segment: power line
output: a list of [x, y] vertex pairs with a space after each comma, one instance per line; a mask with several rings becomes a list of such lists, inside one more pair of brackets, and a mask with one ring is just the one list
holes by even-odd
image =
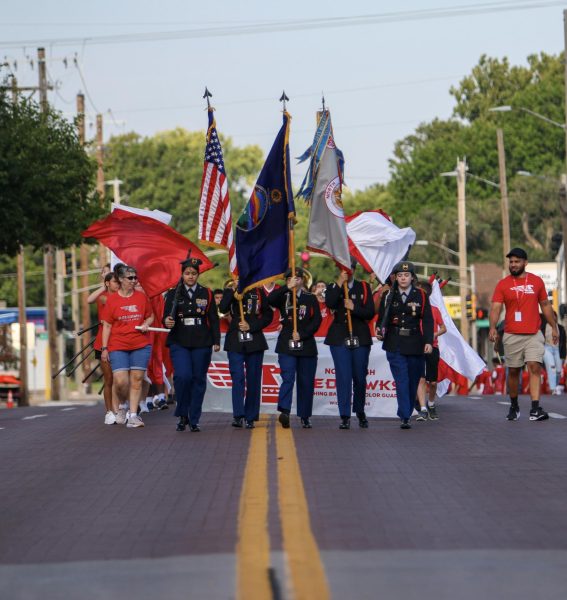
[[12, 41], [0, 41], [0, 47], [8, 48], [41, 44], [53, 46], [76, 45], [80, 43], [92, 45], [159, 41], [247, 35], [348, 27], [435, 19], [537, 9], [564, 5], [564, 0], [548, 0], [543, 2], [515, 0], [510, 1], [474, 4], [446, 8], [436, 8], [352, 16], [288, 20], [275, 21], [256, 24], [197, 28], [173, 31], [114, 34], [109, 35], [46, 39], [31, 39]]

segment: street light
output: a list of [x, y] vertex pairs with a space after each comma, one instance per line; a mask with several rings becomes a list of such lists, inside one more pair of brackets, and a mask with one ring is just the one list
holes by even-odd
[[449, 253], [458, 257], [460, 253], [440, 243], [434, 241], [424, 240], [416, 240], [414, 244], [417, 245], [423, 246], [432, 245], [437, 247], [448, 253]]
[[559, 127], [565, 130], [565, 124], [553, 120], [541, 114], [531, 110], [524, 107], [519, 107], [507, 105], [495, 107], [489, 109], [488, 108], [489, 112], [509, 112], [515, 110], [522, 111], [548, 123], [557, 127]]

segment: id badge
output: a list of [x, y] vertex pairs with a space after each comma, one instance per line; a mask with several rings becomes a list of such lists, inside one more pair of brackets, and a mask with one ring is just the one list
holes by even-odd
[[515, 322], [521, 322], [522, 320], [522, 313], [519, 311], [515, 311]]

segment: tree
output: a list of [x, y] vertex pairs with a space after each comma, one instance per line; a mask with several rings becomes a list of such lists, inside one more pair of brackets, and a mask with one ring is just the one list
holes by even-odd
[[0, 91], [0, 204], [3, 209], [3, 221], [0, 230], [0, 253], [15, 255], [21, 245], [32, 245], [35, 249], [48, 244], [64, 247], [80, 240], [80, 232], [91, 222], [99, 216], [98, 200], [90, 194], [94, 183], [94, 165], [79, 142], [75, 127], [55, 111], [50, 110], [42, 114], [37, 104], [23, 99], [14, 104]]

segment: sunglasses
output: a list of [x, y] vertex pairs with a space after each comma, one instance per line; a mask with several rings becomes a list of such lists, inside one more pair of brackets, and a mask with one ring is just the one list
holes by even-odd
[[125, 278], [131, 281], [138, 280], [138, 277], [136, 276], [128, 276]]

